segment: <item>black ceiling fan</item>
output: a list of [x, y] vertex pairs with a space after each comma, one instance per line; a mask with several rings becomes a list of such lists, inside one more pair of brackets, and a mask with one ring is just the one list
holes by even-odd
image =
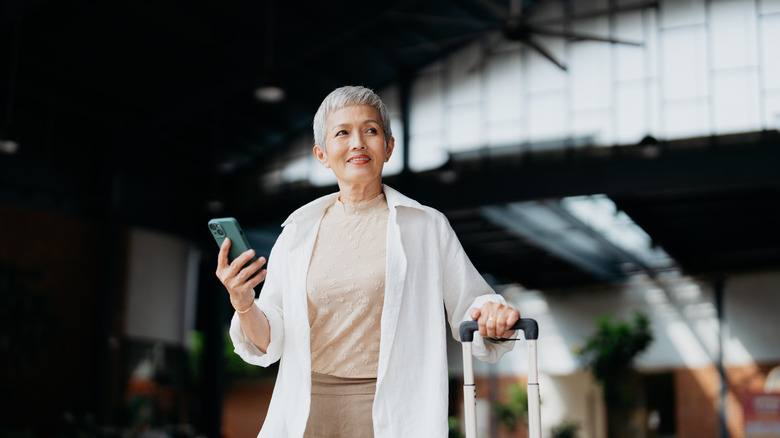
[[[509, 10], [493, 0], [477, 0], [479, 4], [484, 5], [497, 19], [488, 21], [481, 20], [406, 13], [395, 13], [396, 18], [419, 21], [430, 23], [449, 23], [455, 25], [468, 25], [477, 27], [478, 31], [473, 31], [450, 38], [425, 43], [400, 49], [401, 52], [431, 49], [440, 49], [447, 46], [464, 43], [492, 31], [501, 30], [501, 37], [493, 41], [486, 50], [488, 54], [493, 46], [502, 41], [518, 41], [530, 47], [562, 70], [567, 71], [567, 66], [555, 57], [551, 51], [536, 37], [537, 35], [559, 37], [572, 41], [597, 41], [634, 46], [643, 46], [642, 42], [626, 40], [583, 32], [551, 29], [541, 24], [532, 23], [533, 13], [540, 2], [536, 0], [510, 0]], [[606, 13], [613, 13], [639, 9], [657, 7], [657, 0], [629, 6], [614, 7], [606, 11], [596, 11], [567, 18], [587, 18], [602, 15]], [[481, 59], [477, 66], [483, 65]]]

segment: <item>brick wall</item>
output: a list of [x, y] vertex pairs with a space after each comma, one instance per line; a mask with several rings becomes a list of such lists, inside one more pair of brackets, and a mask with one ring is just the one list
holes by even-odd
[[[719, 420], [720, 404], [720, 379], [718, 371], [714, 366], [694, 369], [679, 369], [674, 372], [677, 413], [677, 438], [721, 437]], [[729, 367], [726, 371], [728, 386], [726, 405], [726, 423], [730, 438], [744, 438], [744, 422], [740, 400], [747, 392], [762, 392], [767, 374], [774, 364]]]

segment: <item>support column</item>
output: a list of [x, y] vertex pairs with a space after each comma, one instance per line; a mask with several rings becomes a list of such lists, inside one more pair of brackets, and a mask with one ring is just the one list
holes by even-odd
[[723, 342], [724, 332], [724, 308], [723, 304], [724, 286], [724, 281], [721, 277], [715, 280], [713, 287], [714, 291], [718, 323], [718, 344], [717, 367], [720, 378], [720, 396], [718, 414], [719, 429], [721, 438], [729, 438], [729, 434], [727, 426], [727, 409], [728, 380], [725, 373], [724, 362]]

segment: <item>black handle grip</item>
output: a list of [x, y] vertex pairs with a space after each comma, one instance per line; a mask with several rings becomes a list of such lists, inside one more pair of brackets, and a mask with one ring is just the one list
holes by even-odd
[[[528, 318], [521, 318], [510, 328], [513, 330], [521, 330], [524, 332], [526, 340], [534, 340], [538, 339], [538, 324], [536, 320]], [[466, 321], [460, 324], [460, 334], [461, 342], [472, 342], [474, 332], [478, 331], [478, 323], [475, 319], [474, 321]]]

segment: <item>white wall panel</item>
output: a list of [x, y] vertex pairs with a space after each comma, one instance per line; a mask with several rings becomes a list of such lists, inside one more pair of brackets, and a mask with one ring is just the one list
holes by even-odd
[[763, 87], [768, 90], [780, 90], [780, 14], [761, 17], [760, 28], [760, 48], [761, 46], [760, 61], [762, 67]]
[[437, 72], [433, 73], [425, 74], [418, 77], [413, 86], [411, 92], [411, 98], [414, 103], [411, 107], [410, 112], [410, 117], [411, 133], [439, 131], [443, 128], [444, 122], [444, 93], [441, 75]]
[[[567, 74], [551, 62], [529, 46], [526, 46], [524, 51], [526, 72], [529, 78], [528, 83], [529, 89], [538, 92], [561, 90], [565, 88], [567, 83]], [[535, 38], [547, 48], [556, 58], [560, 62], [567, 63], [566, 55], [565, 44], [561, 38], [536, 36]]]
[[524, 128], [525, 121], [521, 119], [509, 119], [491, 123], [488, 125], [486, 142], [490, 146], [502, 146], [517, 145], [523, 143], [526, 139]]
[[448, 75], [448, 81], [449, 85], [447, 95], [446, 103], [449, 105], [455, 105], [471, 103], [481, 100], [480, 75], [478, 69], [474, 69], [479, 63], [481, 56], [479, 44], [473, 43], [456, 52], [448, 59], [446, 71]]
[[758, 89], [758, 75], [755, 69], [740, 69], [713, 73], [713, 88], [712, 105], [714, 129], [717, 134], [743, 132], [761, 129], [759, 94]]
[[395, 85], [384, 88], [385, 89], [380, 90], [375, 90], [381, 98], [387, 107], [388, 111], [391, 116], [400, 116], [401, 113], [400, 108], [400, 88]]
[[613, 115], [611, 109], [604, 109], [600, 110], [594, 110], [577, 112], [571, 115], [571, 135], [576, 138], [591, 138], [593, 143], [599, 145], [610, 145], [614, 142], [613, 123]]
[[565, 138], [569, 133], [566, 128], [568, 112], [565, 93], [562, 91], [555, 93], [548, 93], [537, 95], [532, 95], [529, 102], [529, 141], [540, 141]]
[[621, 39], [639, 42], [643, 41], [645, 37], [645, 32], [643, 26], [643, 10], [633, 10], [613, 14], [613, 23], [612, 36]]
[[753, 3], [740, 0], [718, 0], [710, 2], [710, 13], [708, 25], [709, 29], [710, 48], [712, 55], [711, 66], [715, 69], [723, 69], [755, 66], [757, 61], [756, 40], [756, 12]]
[[780, 13], [780, 0], [758, 0], [760, 13], [763, 14]]
[[486, 126], [480, 118], [480, 106], [473, 104], [471, 105], [460, 105], [451, 107], [448, 112], [447, 121], [445, 147], [452, 151], [459, 151], [475, 149], [484, 145], [483, 131], [485, 130]]
[[661, 0], [659, 8], [661, 15], [661, 26], [665, 28], [673, 27], [688, 26], [702, 24], [706, 23], [706, 9], [704, 0]]
[[633, 80], [647, 77], [650, 73], [646, 64], [647, 52], [648, 48], [643, 29], [642, 11], [634, 11], [625, 13], [618, 14], [615, 19], [615, 37], [623, 40], [640, 42], [644, 44], [640, 47], [617, 44], [613, 46], [613, 57], [615, 64], [615, 80]]
[[764, 97], [763, 128], [768, 129], [780, 129], [780, 91], [772, 91], [766, 93]]
[[402, 123], [400, 116], [393, 115], [391, 118], [391, 123], [393, 132], [393, 136], [395, 139], [395, 148], [389, 161], [385, 164], [383, 172], [384, 175], [390, 175], [399, 173], [403, 170], [404, 144], [404, 132], [405, 128]]
[[574, 111], [602, 109], [612, 105], [613, 84], [610, 57], [611, 48], [609, 43], [595, 42], [582, 42], [571, 44], [576, 48], [571, 51], [571, 59], [569, 72], [572, 107]]
[[651, 132], [647, 124], [648, 120], [648, 107], [645, 86], [644, 82], [635, 82], [619, 84], [616, 88], [615, 131], [615, 143], [620, 144], [633, 144], [637, 143], [646, 135]]
[[515, 119], [523, 117], [525, 105], [523, 101], [523, 83], [522, 64], [519, 50], [509, 52], [505, 52], [491, 58], [487, 64], [485, 73], [487, 77], [486, 86], [486, 117], [492, 121], [499, 121]]
[[661, 41], [660, 18], [657, 10], [644, 10], [643, 15], [644, 46], [646, 53], [646, 74], [652, 77], [659, 77], [661, 74], [660, 68], [661, 62]]
[[[290, 154], [284, 157], [284, 164], [279, 174], [282, 180], [286, 182], [297, 181], [309, 179], [310, 182], [322, 185], [335, 183], [335, 179], [332, 175], [324, 175], [325, 179], [323, 179], [324, 168], [316, 160], [313, 155], [312, 150], [314, 144], [313, 133], [309, 131], [303, 135], [299, 136], [293, 143], [290, 149]], [[318, 171], [323, 173], [317, 175]]]
[[420, 171], [438, 167], [445, 163], [448, 158], [448, 154], [442, 142], [443, 138], [441, 131], [434, 131], [427, 133], [420, 133], [411, 135], [410, 168], [414, 171]]
[[667, 139], [694, 137], [702, 135], [702, 133], [710, 132], [709, 119], [709, 103], [707, 99], [701, 99], [690, 99], [671, 102], [664, 105], [662, 116], [664, 117], [662, 121], [664, 129], [662, 133], [662, 138]]
[[662, 95], [661, 91], [660, 78], [658, 78], [647, 82], [649, 105], [648, 122], [649, 133], [662, 137], [665, 135], [663, 131], [663, 105], [660, 96]]
[[[329, 186], [337, 183], [334, 173], [330, 169], [326, 168], [319, 163], [313, 155], [305, 157], [301, 162], [305, 163], [305, 168], [308, 173], [309, 182], [316, 186]], [[296, 167], [302, 165], [297, 161], [290, 167]], [[286, 181], [293, 181], [295, 180], [285, 176]]]
[[389, 162], [384, 165], [383, 175], [390, 175], [399, 173], [403, 168], [403, 145], [404, 127], [401, 119], [400, 90], [399, 86], [391, 86], [381, 90], [376, 90], [387, 107], [391, 122], [392, 134], [395, 139], [395, 149]]
[[662, 83], [664, 99], [680, 99], [706, 96], [708, 92], [708, 74], [706, 34], [704, 26], [696, 26], [665, 30], [662, 36]]

